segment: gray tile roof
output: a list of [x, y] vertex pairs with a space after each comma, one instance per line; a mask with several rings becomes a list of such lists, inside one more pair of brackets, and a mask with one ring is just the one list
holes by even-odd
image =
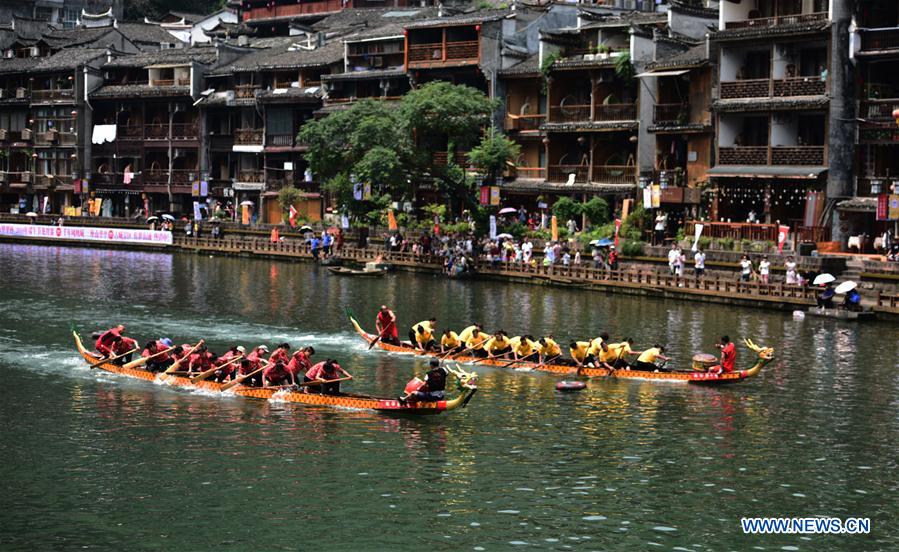
[[8, 74], [32, 71], [42, 59], [40, 58], [14, 58], [8, 59], [4, 58], [0, 60], [0, 74]]
[[104, 68], [123, 68], [128, 67], [135, 68], [161, 64], [186, 64], [192, 62], [208, 65], [213, 64], [217, 59], [217, 49], [211, 46], [194, 46], [194, 47], [142, 52], [134, 55], [123, 55], [114, 59], [108, 63], [104, 64]]
[[648, 25], [659, 25], [667, 23], [667, 14], [663, 13], [647, 12], [610, 12], [599, 9], [581, 8], [579, 15], [583, 18], [591, 21], [581, 26], [582, 29], [586, 29]]
[[704, 65], [709, 62], [705, 44], [701, 44], [678, 54], [647, 64], [647, 69], [651, 70], [662, 69], [669, 69], [692, 68]]
[[116, 29], [111, 26], [107, 27], [70, 29], [64, 29], [54, 30], [44, 34], [43, 39], [53, 48], [70, 48], [85, 45], [90, 45], [101, 41], [108, 35], [118, 33]]
[[104, 48], [73, 48], [61, 51], [48, 57], [40, 58], [40, 61], [33, 67], [29, 71], [36, 73], [42, 73], [74, 70], [100, 58], [105, 58], [107, 50]]
[[540, 75], [539, 56], [535, 54], [530, 56], [526, 59], [508, 68], [502, 69], [498, 72], [501, 76], [523, 76]]
[[320, 67], [343, 61], [344, 45], [340, 40], [331, 40], [323, 46], [310, 50], [300, 48], [292, 49], [289, 45], [276, 48], [269, 48], [248, 54], [225, 66], [213, 71], [211, 75], [220, 75], [233, 73], [252, 72], [262, 70], [289, 70], [310, 67]]
[[90, 98], [123, 98], [146, 97], [173, 97], [190, 96], [190, 88], [186, 86], [175, 86], [165, 87], [153, 86], [142, 84], [132, 84], [128, 85], [105, 85], [90, 94]]
[[374, 8], [367, 8], [343, 10], [329, 15], [311, 25], [312, 29], [318, 31], [349, 29], [361, 31], [369, 30], [375, 32], [386, 27], [436, 16], [437, 10], [433, 8], [423, 8], [414, 7]]
[[803, 96], [770, 98], [720, 99], [713, 102], [710, 109], [720, 112], [770, 111], [779, 111], [799, 109], [823, 109], [829, 105], [829, 96], [824, 95], [820, 96]]
[[513, 13], [510, 9], [482, 9], [459, 14], [442, 17], [433, 18], [408, 24], [404, 27], [408, 29], [443, 27], [446, 26], [453, 26], [472, 25], [479, 24], [484, 22], [500, 20]]
[[119, 31], [135, 44], [139, 45], [153, 45], [157, 51], [159, 44], [165, 42], [178, 44], [180, 41], [173, 35], [158, 25], [142, 23], [120, 23], [118, 26]]
[[386, 69], [382, 70], [377, 70], [357, 71], [342, 73], [322, 75], [322, 81], [349, 81], [368, 80], [386, 78], [406, 77], [407, 73], [402, 69]]
[[820, 21], [816, 21], [791, 24], [784, 24], [773, 26], [757, 26], [720, 30], [711, 33], [711, 39], [717, 41], [746, 40], [764, 37], [791, 36], [796, 35], [818, 34], [830, 28], [830, 22], [825, 20]]

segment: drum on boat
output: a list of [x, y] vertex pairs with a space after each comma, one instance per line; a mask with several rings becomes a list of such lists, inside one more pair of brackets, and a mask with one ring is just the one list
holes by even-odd
[[692, 356], [692, 369], [696, 371], [706, 371], [710, 368], [718, 364], [718, 360], [716, 356], [705, 353], [700, 353]]
[[586, 387], [586, 383], [579, 381], [560, 381], [555, 386], [556, 390], [561, 391], [567, 392], [578, 391], [582, 390]]

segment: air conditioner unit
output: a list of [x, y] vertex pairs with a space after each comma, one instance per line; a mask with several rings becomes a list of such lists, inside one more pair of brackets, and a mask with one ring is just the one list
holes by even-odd
[[7, 138], [7, 130], [5, 129], [0, 129], [0, 140], [6, 140]]
[[32, 136], [32, 132], [31, 129], [26, 128], [21, 131], [21, 137], [23, 141], [27, 141], [31, 140]]

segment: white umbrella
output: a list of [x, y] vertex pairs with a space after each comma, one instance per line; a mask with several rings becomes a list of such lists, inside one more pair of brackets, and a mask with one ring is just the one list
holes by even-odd
[[29, 212], [25, 214], [27, 215], [25, 216], [30, 217], [36, 217], [38, 216], [37, 213], [33, 212]]
[[514, 237], [510, 234], [506, 233], [501, 233], [496, 236], [498, 240], [499, 239], [503, 238], [506, 239], [511, 239]]
[[500, 210], [499, 213], [500, 215], [517, 213], [517, 210], [514, 208], [508, 207]]
[[828, 273], [824, 273], [818, 275], [813, 281], [813, 285], [818, 285], [830, 283], [835, 281], [836, 279], [834, 276]]
[[857, 283], [853, 281], [845, 281], [837, 286], [835, 289], [835, 294], [844, 294], [856, 288], [857, 287]]
[[176, 219], [173, 215], [167, 214], [163, 214], [162, 217], [164, 220], [171, 221], [175, 221]]
[[151, 216], [146, 219], [146, 221], [147, 223], [154, 222], [158, 220], [159, 220], [158, 217], [155, 216]]
[[313, 232], [313, 230], [311, 227], [307, 226], [303, 225], [305, 226], [300, 227], [298, 231], [301, 232], [305, 233], [306, 232]]
[[249, 200], [246, 200], [242, 202], [241, 201], [240, 206], [248, 206], [253, 207], [254, 205], [254, 203], [253, 202]]

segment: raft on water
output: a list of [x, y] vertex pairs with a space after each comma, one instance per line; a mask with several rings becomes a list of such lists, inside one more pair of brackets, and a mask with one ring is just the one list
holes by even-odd
[[[774, 348], [759, 346], [747, 339], [743, 342], [758, 355], [755, 363], [751, 368], [730, 373], [715, 373], [696, 371], [667, 372], [663, 371], [654, 372], [624, 369], [609, 370], [604, 368], [594, 368], [584, 367], [580, 369], [579, 375], [591, 377], [611, 377], [623, 379], [632, 379], [677, 382], [701, 385], [719, 385], [739, 382], [756, 376], [762, 368], [774, 359]], [[514, 369], [529, 369], [563, 375], [577, 374], [577, 368], [572, 366], [519, 361], [507, 359], [489, 359], [472, 356], [451, 356], [446, 359], [461, 363], [476, 363], [480, 365]], [[381, 349], [392, 352], [423, 356], [442, 357], [439, 353], [434, 351], [422, 352], [412, 346], [389, 344], [380, 340], [376, 343]], [[348, 311], [349, 319], [357, 333], [369, 344], [378, 336], [366, 332]]]
[[462, 372], [456, 373], [461, 394], [451, 400], [408, 402], [402, 404], [395, 398], [381, 398], [373, 396], [343, 393], [332, 395], [299, 392], [286, 389], [264, 388], [241, 385], [237, 385], [225, 392], [221, 388], [227, 384], [203, 380], [194, 382], [188, 377], [151, 372], [141, 368], [130, 368], [103, 361], [97, 353], [90, 352], [84, 347], [79, 335], [73, 331], [76, 347], [83, 358], [91, 367], [117, 374], [148, 381], [161, 381], [169, 385], [232, 394], [252, 399], [273, 400], [291, 403], [342, 407], [361, 410], [367, 410], [389, 415], [432, 415], [466, 406], [477, 390], [477, 377], [475, 373]]

